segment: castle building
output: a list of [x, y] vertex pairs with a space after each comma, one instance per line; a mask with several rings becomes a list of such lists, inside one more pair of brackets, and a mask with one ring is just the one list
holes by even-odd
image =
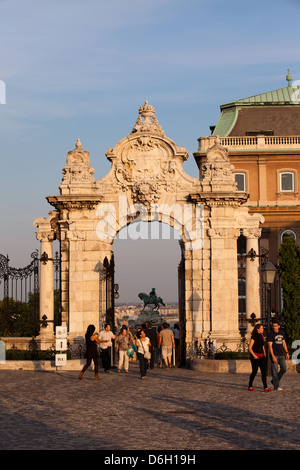
[[[288, 85], [282, 88], [224, 104], [220, 107], [221, 113], [216, 126], [211, 127], [211, 136], [198, 138], [199, 147], [194, 156], [200, 171], [200, 179], [203, 158], [207, 151], [214, 143], [217, 135], [222, 145], [227, 148], [230, 160], [234, 167], [235, 178], [238, 192], [248, 194], [247, 205], [250, 213], [260, 213], [264, 218], [259, 246], [260, 254], [267, 253], [268, 257], [275, 266], [278, 264], [278, 255], [283, 236], [287, 235], [293, 237], [299, 244], [300, 236], [300, 211], [299, 188], [300, 162], [300, 90], [297, 82], [292, 83], [292, 77], [289, 72], [286, 78]], [[262, 313], [263, 318], [267, 309], [271, 307], [272, 312], [280, 314], [282, 307], [282, 303], [279, 278], [277, 274], [268, 299], [261, 281]], [[246, 298], [245, 277], [243, 273], [244, 264], [240, 262], [239, 287], [239, 311], [241, 319], [245, 314], [247, 300]], [[238, 242], [238, 251], [240, 255], [247, 252], [246, 243], [242, 232]]]

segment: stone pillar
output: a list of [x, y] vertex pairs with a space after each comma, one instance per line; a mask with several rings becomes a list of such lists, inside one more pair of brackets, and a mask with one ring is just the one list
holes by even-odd
[[240, 335], [238, 327], [238, 284], [237, 261], [237, 252], [236, 243], [237, 233], [235, 229], [224, 227], [209, 229], [208, 233], [211, 240], [211, 334], [212, 338], [217, 340], [217, 345], [224, 343], [231, 348], [235, 348], [240, 339]]
[[57, 215], [56, 211], [49, 212], [50, 217], [48, 219], [42, 218], [36, 219], [33, 225], [39, 228], [39, 232], [36, 233], [36, 237], [40, 242], [40, 308], [40, 323], [41, 321], [40, 333], [36, 339], [40, 344], [40, 349], [48, 349], [54, 342], [54, 293], [53, 252], [52, 243], [55, 238], [55, 230], [52, 228], [53, 224], [53, 220]]
[[40, 253], [41, 257], [40, 268], [40, 320], [42, 321], [46, 315], [47, 325], [45, 328], [41, 328], [40, 334], [43, 336], [48, 336], [53, 334], [54, 308], [54, 294], [53, 271], [53, 256], [52, 243], [54, 239], [54, 234], [51, 232], [41, 232], [37, 234], [37, 239], [40, 240]]
[[251, 314], [254, 313], [258, 319], [261, 315], [260, 292], [260, 286], [259, 263], [259, 246], [258, 241], [261, 234], [261, 229], [257, 228], [252, 229], [243, 229], [243, 235], [247, 238], [246, 244], [246, 248], [247, 256], [251, 250], [258, 256], [252, 258], [248, 255], [246, 259], [246, 309], [247, 329], [246, 336], [249, 337], [253, 328], [249, 322], [251, 318]]

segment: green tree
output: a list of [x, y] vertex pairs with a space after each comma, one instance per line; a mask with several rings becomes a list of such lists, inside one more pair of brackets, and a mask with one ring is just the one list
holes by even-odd
[[292, 238], [288, 237], [284, 237], [279, 252], [279, 271], [281, 282], [283, 301], [283, 313], [287, 338], [287, 342], [290, 347], [294, 340], [300, 340], [300, 250], [296, 241]]
[[17, 301], [12, 298], [5, 298], [0, 303], [0, 336], [18, 336], [22, 337], [27, 336], [35, 336], [38, 334], [40, 325], [39, 324], [38, 301], [38, 293], [29, 293], [28, 298], [28, 302]]

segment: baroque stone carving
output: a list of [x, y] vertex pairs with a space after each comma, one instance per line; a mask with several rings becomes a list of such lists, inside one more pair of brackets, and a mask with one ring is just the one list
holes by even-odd
[[136, 123], [131, 133], [153, 132], [154, 133], [163, 136], [164, 132], [161, 127], [158, 123], [157, 117], [155, 115], [155, 111], [154, 107], [148, 104], [148, 101], [145, 101], [145, 104], [139, 108], [139, 115], [137, 119]]
[[141, 203], [145, 205], [149, 210], [151, 205], [159, 201], [160, 195], [160, 190], [158, 182], [144, 181], [141, 182], [136, 184], [132, 189], [132, 198], [134, 203]]
[[243, 235], [247, 238], [256, 238], [256, 239], [260, 238], [261, 234], [261, 228], [244, 228], [243, 231]]
[[67, 154], [66, 165], [62, 170], [63, 176], [62, 182], [60, 188], [62, 194], [71, 193], [82, 193], [82, 188], [86, 187], [90, 191], [92, 186], [96, 186], [96, 182], [93, 176], [95, 170], [90, 167], [90, 155], [88, 151], [82, 149], [82, 145], [79, 138], [77, 139], [76, 148]]
[[203, 191], [216, 191], [221, 192], [236, 191], [236, 184], [233, 172], [234, 166], [230, 162], [227, 151], [220, 143], [220, 139], [216, 138], [215, 141], [215, 145], [208, 150], [206, 160], [202, 166], [203, 181], [202, 181]]
[[129, 193], [133, 203], [142, 203], [149, 208], [151, 204], [155, 203], [162, 197], [163, 193], [183, 191], [188, 187], [199, 186], [199, 181], [185, 174], [182, 168], [182, 162], [188, 158], [188, 152], [183, 148], [178, 148], [176, 144], [166, 137], [155, 115], [155, 109], [146, 101], [144, 105], [139, 108], [139, 115], [130, 135], [119, 142], [114, 149], [108, 149], [106, 156], [112, 163], [112, 167], [108, 177], [98, 181], [102, 192], [112, 190], [116, 193], [123, 192]]
[[39, 229], [39, 230], [36, 234], [37, 239], [40, 240], [49, 241], [53, 241], [57, 236], [58, 238], [58, 223], [57, 225], [59, 213], [56, 211], [51, 211], [48, 213], [49, 217], [48, 218], [42, 217], [40, 217], [34, 220], [33, 225]]
[[227, 229], [225, 228], [210, 228], [207, 233], [210, 238], [225, 238], [227, 234]]

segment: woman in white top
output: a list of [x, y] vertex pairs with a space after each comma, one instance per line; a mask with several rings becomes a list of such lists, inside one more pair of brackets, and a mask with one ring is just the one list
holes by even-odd
[[148, 337], [146, 337], [144, 330], [138, 330], [137, 334], [136, 335], [137, 338], [135, 343], [137, 350], [137, 356], [139, 361], [141, 377], [142, 379], [146, 379], [148, 361], [149, 360], [145, 358], [145, 353], [148, 352], [149, 354], [149, 346], [152, 346]]

